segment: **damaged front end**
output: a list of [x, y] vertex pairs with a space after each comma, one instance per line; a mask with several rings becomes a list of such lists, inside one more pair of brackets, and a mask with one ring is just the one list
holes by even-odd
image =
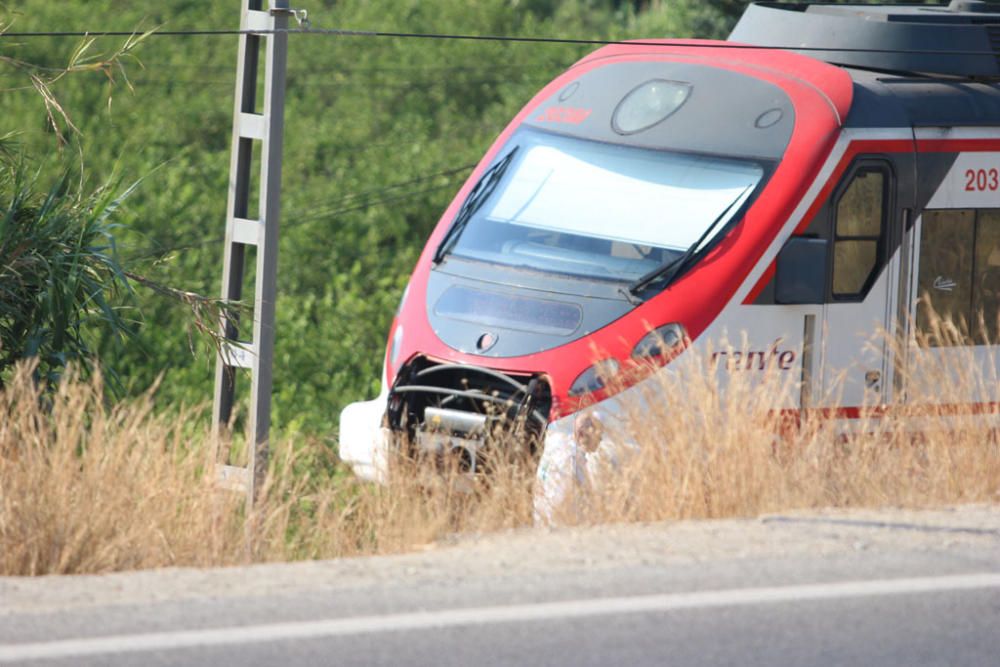
[[440, 363], [419, 356], [401, 368], [394, 386], [372, 401], [350, 404], [341, 414], [340, 456], [362, 478], [382, 483], [388, 482], [392, 460], [397, 456], [462, 473], [465, 479], [473, 476], [489, 480], [492, 465], [516, 460], [527, 461], [534, 471], [533, 510], [535, 523], [558, 523], [560, 515], [581, 511], [579, 502], [604, 470], [617, 468], [638, 449], [623, 430], [620, 420], [623, 408], [613, 399], [549, 422], [552, 400], [550, 384], [540, 375], [506, 373], [476, 365]]
[[461, 471], [473, 474], [487, 471], [491, 461], [516, 456], [537, 457], [547, 424], [552, 400], [549, 384], [539, 375], [510, 374], [487, 368], [465, 364], [437, 363], [418, 356], [400, 370], [395, 385], [387, 395], [386, 426], [396, 441], [400, 454], [441, 463], [448, 461], [456, 463]]

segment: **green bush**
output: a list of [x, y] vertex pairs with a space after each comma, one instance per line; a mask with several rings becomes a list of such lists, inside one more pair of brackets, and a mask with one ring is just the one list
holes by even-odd
[[36, 380], [52, 387], [67, 364], [73, 361], [86, 372], [92, 369], [94, 356], [101, 343], [129, 336], [134, 329], [129, 314], [132, 293], [116, 254], [112, 217], [128, 190], [118, 195], [110, 185], [84, 195], [65, 174], [46, 189], [39, 189], [38, 177], [31, 175], [24, 159], [0, 161], [0, 277], [0, 387], [15, 363], [25, 358], [37, 358]]

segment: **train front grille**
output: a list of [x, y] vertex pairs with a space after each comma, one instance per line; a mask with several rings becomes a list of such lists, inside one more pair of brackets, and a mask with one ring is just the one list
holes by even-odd
[[551, 401], [549, 384], [539, 376], [502, 373], [492, 369], [462, 364], [440, 364], [419, 358], [402, 368], [389, 397], [388, 421], [391, 429], [402, 441], [409, 454], [433, 457], [458, 456], [462, 467], [471, 472], [482, 472], [485, 462], [498, 456], [535, 455], [547, 424]]

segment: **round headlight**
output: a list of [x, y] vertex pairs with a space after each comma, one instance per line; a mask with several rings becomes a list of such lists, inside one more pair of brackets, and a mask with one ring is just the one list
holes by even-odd
[[687, 335], [682, 325], [675, 323], [671, 323], [652, 330], [640, 340], [633, 350], [632, 357], [637, 360], [653, 360], [662, 358], [679, 350], [685, 342]]
[[585, 411], [578, 414], [574, 422], [574, 439], [579, 447], [590, 453], [597, 450], [604, 435], [604, 426], [600, 413], [593, 411]]
[[618, 361], [611, 359], [607, 359], [595, 363], [580, 374], [570, 387], [569, 394], [573, 396], [577, 396], [596, 391], [604, 388], [608, 379], [617, 374], [619, 367]]
[[644, 83], [627, 94], [618, 105], [612, 116], [612, 128], [620, 134], [633, 134], [647, 129], [661, 122], [677, 111], [688, 100], [692, 87], [690, 83], [657, 79]]

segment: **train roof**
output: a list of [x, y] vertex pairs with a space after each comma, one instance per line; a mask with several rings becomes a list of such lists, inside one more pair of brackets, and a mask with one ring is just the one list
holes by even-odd
[[854, 82], [853, 101], [844, 126], [851, 127], [903, 127], [1000, 126], [1000, 86], [980, 81], [945, 79], [923, 76], [909, 76], [848, 69]]
[[885, 127], [998, 126], [1000, 116], [1000, 5], [972, 0], [953, 0], [949, 5], [844, 5], [756, 3], [749, 6], [730, 36], [731, 41], [760, 46], [782, 47], [843, 68], [854, 82], [853, 100], [845, 125], [856, 127]]
[[794, 50], [835, 65], [887, 72], [968, 78], [1000, 81], [1000, 6], [977, 0], [953, 0], [949, 5], [887, 5], [779, 3], [755, 3], [749, 6], [728, 38], [734, 42]]

